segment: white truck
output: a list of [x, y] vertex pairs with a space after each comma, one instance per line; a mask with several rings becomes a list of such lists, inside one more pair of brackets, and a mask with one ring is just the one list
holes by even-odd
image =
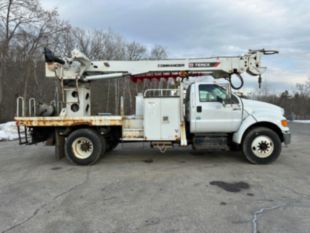
[[[65, 156], [71, 161], [79, 165], [85, 165], [94, 164], [104, 154], [112, 150], [121, 142], [148, 142], [162, 152], [174, 145], [185, 146], [191, 145], [194, 150], [200, 150], [237, 149], [241, 150], [248, 161], [255, 164], [267, 164], [277, 159], [281, 152], [282, 144], [290, 144], [290, 131], [282, 108], [274, 105], [262, 102], [240, 98], [232, 92], [231, 87], [236, 89], [241, 88], [243, 81], [241, 74], [245, 72], [253, 76], [258, 76], [261, 83], [261, 75], [266, 69], [260, 65], [262, 55], [274, 54], [278, 51], [266, 50], [250, 50], [246, 55], [231, 57], [220, 57], [196, 59], [148, 60], [140, 61], [91, 61], [81, 52], [74, 50], [71, 58], [58, 58], [49, 50], [45, 48], [46, 76], [50, 78], [58, 78], [62, 88], [62, 110], [56, 115], [50, 111], [50, 116], [38, 116], [36, 112], [37, 106], [34, 98], [29, 99], [29, 115], [25, 113], [25, 100], [19, 97], [17, 101], [17, 114], [15, 118], [20, 138], [20, 144], [30, 144], [45, 141], [49, 144], [55, 145], [57, 158]], [[124, 103], [122, 97], [120, 101], [120, 115], [91, 115], [91, 96], [89, 84], [92, 80], [126, 77], [136, 81], [155, 78], [179, 78], [188, 80], [187, 77], [212, 76], [215, 81], [197, 81], [192, 79], [186, 82], [180, 82], [177, 89], [150, 89], [136, 96], [136, 115], [124, 116]], [[232, 75], [237, 75], [242, 84], [237, 88], [231, 81]], [[229, 81], [225, 83], [221, 82], [216, 82], [221, 78]]]

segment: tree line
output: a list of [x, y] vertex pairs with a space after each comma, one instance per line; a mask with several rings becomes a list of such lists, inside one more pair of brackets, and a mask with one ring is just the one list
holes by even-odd
[[[73, 26], [69, 23], [61, 19], [56, 9], [52, 10], [43, 9], [39, 0], [0, 0], [0, 122], [12, 120], [15, 114], [16, 108], [16, 97], [21, 96], [26, 100], [34, 96], [39, 102], [48, 102], [55, 98], [55, 90], [59, 84], [53, 79], [44, 78], [45, 70], [43, 55], [43, 48], [47, 47], [60, 56], [70, 56], [71, 51], [76, 48], [83, 52], [91, 59], [123, 60], [158, 59], [167, 57], [166, 51], [162, 46], [156, 45], [149, 50], [145, 45], [135, 41], [128, 41], [118, 34], [110, 30], [86, 30]], [[136, 93], [147, 87], [155, 87], [153, 82], [144, 83], [136, 85], [125, 79], [117, 80], [99, 81], [92, 85], [92, 108], [93, 112], [107, 112], [118, 113], [119, 105], [119, 97], [124, 95], [126, 109], [128, 113], [133, 107]]]
[[[25, 100], [35, 96], [38, 102], [48, 102], [54, 99], [60, 87], [57, 80], [45, 78], [45, 69], [43, 57], [43, 48], [47, 47], [60, 56], [70, 56], [71, 51], [76, 48], [86, 54], [90, 59], [123, 60], [162, 59], [167, 57], [167, 52], [162, 46], [156, 45], [150, 49], [137, 41], [128, 41], [120, 35], [110, 30], [86, 30], [76, 27], [61, 19], [56, 9], [52, 10], [43, 9], [39, 0], [0, 0], [0, 122], [12, 120], [16, 110], [16, 98], [21, 95]], [[136, 94], [148, 88], [167, 87], [167, 82], [153, 80], [140, 83], [132, 83], [128, 78], [114, 80], [98, 81], [91, 86], [92, 92], [92, 114], [99, 112], [110, 112], [114, 114], [119, 114], [119, 98], [123, 95], [125, 102], [125, 114], [133, 114], [135, 98]], [[295, 93], [284, 92], [280, 95], [266, 94], [254, 95], [250, 97], [277, 104], [285, 108], [288, 114], [295, 115], [300, 118], [310, 118], [310, 80], [304, 84], [297, 85]]]
[[256, 94], [250, 94], [248, 98], [259, 100], [271, 103], [280, 106], [284, 108], [286, 117], [290, 120], [300, 119], [302, 120], [306, 119], [310, 119], [310, 76], [307, 81], [303, 83], [297, 83], [295, 87], [292, 91], [285, 90], [279, 94], [270, 93], [268, 83], [260, 90], [255, 91]]

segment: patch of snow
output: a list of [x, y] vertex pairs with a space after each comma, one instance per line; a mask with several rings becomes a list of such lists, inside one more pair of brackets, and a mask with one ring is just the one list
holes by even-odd
[[15, 121], [11, 121], [9, 122], [5, 122], [7, 123], [0, 124], [0, 141], [7, 140], [14, 140], [18, 139], [18, 134], [16, 125]]
[[309, 125], [310, 121], [310, 120], [295, 120], [291, 122], [298, 123], [308, 123]]

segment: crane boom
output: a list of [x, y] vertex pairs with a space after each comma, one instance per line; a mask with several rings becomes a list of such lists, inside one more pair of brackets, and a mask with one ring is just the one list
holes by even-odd
[[272, 50], [250, 50], [245, 55], [237, 56], [227, 56], [206, 58], [186, 59], [147, 60], [129, 61], [110, 61], [106, 60], [96, 61], [92, 61], [81, 52], [73, 49], [71, 58], [64, 58], [64, 60], [54, 56], [52, 52], [46, 49], [45, 56], [47, 64], [46, 77], [57, 77], [66, 80], [90, 81], [100, 79], [111, 79], [123, 77], [129, 77], [134, 81], [154, 78], [185, 77], [209, 75], [215, 78], [224, 78], [229, 80], [233, 74], [238, 75], [243, 84], [242, 73], [247, 73], [253, 76], [260, 76], [267, 69], [261, 65], [262, 55], [266, 55], [278, 53], [278, 51]]

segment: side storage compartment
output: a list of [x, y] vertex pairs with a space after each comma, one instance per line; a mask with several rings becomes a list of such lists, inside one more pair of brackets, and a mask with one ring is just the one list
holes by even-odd
[[144, 98], [144, 133], [146, 140], [156, 140], [171, 141], [180, 140], [180, 97], [159, 97], [157, 98]]

